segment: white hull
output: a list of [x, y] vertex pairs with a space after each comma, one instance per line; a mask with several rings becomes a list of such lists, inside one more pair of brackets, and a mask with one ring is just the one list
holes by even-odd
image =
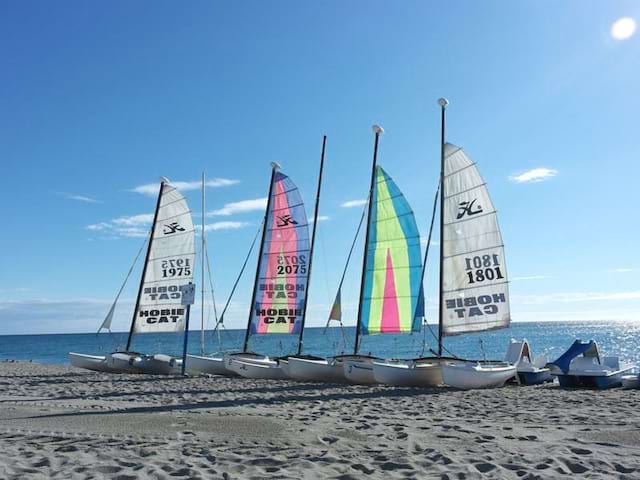
[[189, 374], [194, 375], [205, 374], [222, 375], [231, 376], [236, 374], [225, 367], [225, 360], [223, 356], [213, 357], [208, 357], [192, 355], [187, 355], [186, 366], [186, 370]]
[[291, 379], [289, 363], [288, 358], [286, 359], [280, 359], [279, 362], [280, 367], [282, 371], [288, 379]]
[[298, 357], [288, 357], [288, 372], [290, 377], [295, 380], [319, 382], [332, 383], [344, 383], [345, 379], [343, 370], [342, 361], [334, 359], [310, 359]]
[[442, 369], [440, 362], [416, 361], [411, 360], [409, 361], [387, 361], [373, 362], [373, 372], [375, 380], [380, 383], [394, 386], [413, 387], [433, 387], [443, 384]]
[[358, 357], [346, 359], [342, 362], [343, 366], [343, 374], [345, 378], [349, 383], [358, 384], [376, 384], [377, 382], [374, 377], [373, 366], [374, 358], [366, 357]]
[[247, 363], [263, 365], [271, 365], [277, 363], [267, 357], [250, 353], [234, 353], [232, 354], [224, 354], [224, 367], [233, 374], [243, 376], [239, 370], [246, 371], [244, 364]]
[[102, 356], [89, 355], [71, 352], [67, 355], [72, 366], [89, 370], [108, 373], [143, 373], [133, 363], [138, 359], [140, 359], [140, 355], [136, 354], [120, 353], [113, 353]]
[[233, 362], [234, 371], [243, 377], [253, 379], [261, 379], [282, 380], [287, 379], [287, 376], [276, 361], [268, 362], [255, 362], [239, 360], [235, 359]]
[[154, 355], [146, 355], [141, 357], [133, 362], [133, 365], [141, 371], [141, 373], [155, 375], [177, 375], [181, 374], [182, 359], [162, 354], [158, 354]]
[[517, 368], [512, 365], [485, 365], [469, 363], [461, 364], [446, 364], [442, 365], [442, 371], [443, 381], [445, 384], [458, 389], [474, 389], [500, 387], [507, 381], [516, 375]]

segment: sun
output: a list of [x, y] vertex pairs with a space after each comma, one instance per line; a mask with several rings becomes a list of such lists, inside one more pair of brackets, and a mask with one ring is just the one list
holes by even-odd
[[611, 31], [611, 36], [616, 40], [626, 40], [634, 35], [637, 27], [636, 22], [633, 18], [629, 17], [622, 17], [617, 20], [612, 24]]

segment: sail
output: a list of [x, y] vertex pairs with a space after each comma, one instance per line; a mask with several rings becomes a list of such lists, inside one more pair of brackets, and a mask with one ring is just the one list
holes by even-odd
[[113, 318], [116, 306], [117, 306], [118, 297], [117, 296], [113, 303], [101, 325], [99, 328], [97, 333], [100, 333], [101, 330], [105, 329], [109, 331], [110, 333]]
[[445, 144], [444, 186], [444, 209], [442, 238], [443, 246], [443, 335], [451, 335], [508, 327], [510, 320], [508, 285], [503, 244], [495, 209], [491, 201], [486, 185], [474, 163], [461, 148], [451, 144]]
[[147, 266], [140, 293], [140, 300], [135, 313], [134, 333], [171, 332], [184, 330], [186, 309], [181, 303], [181, 294], [180, 287], [193, 281], [195, 254], [195, 232], [190, 211], [184, 197], [171, 184], [163, 183], [156, 222], [153, 226], [151, 245], [148, 255]]
[[337, 293], [331, 310], [329, 316], [329, 320], [333, 320], [342, 321], [342, 317], [341, 296], [341, 289], [339, 289]]
[[360, 325], [362, 334], [394, 333], [407, 333], [413, 331], [420, 331], [423, 305], [421, 279], [422, 269], [420, 237], [412, 209], [398, 187], [384, 170], [378, 166], [374, 175], [376, 175], [369, 221], [369, 236], [366, 248], [366, 261]]
[[264, 238], [256, 282], [254, 286], [255, 300], [251, 314], [250, 334], [289, 333], [296, 334], [300, 332], [303, 315], [304, 301], [307, 291], [310, 254], [310, 242], [308, 222], [303, 202], [298, 189], [288, 176], [276, 170], [274, 175], [266, 221]]

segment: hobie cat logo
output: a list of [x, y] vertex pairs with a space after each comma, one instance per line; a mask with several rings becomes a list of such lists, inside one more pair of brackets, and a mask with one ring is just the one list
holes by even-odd
[[478, 205], [474, 211], [474, 205], [477, 199], [475, 199], [470, 202], [464, 201], [459, 203], [459, 211], [456, 218], [458, 220], [462, 219], [466, 215], [471, 216], [483, 212], [482, 206]]
[[172, 222], [172, 223], [164, 225], [163, 235], [164, 234], [165, 235], [172, 234], [178, 232], [184, 232], [185, 230], [184, 228], [180, 226], [178, 222]]
[[296, 225], [299, 223], [291, 218], [291, 215], [286, 214], [288, 215], [279, 216], [277, 217], [278, 221], [277, 223], [277, 227], [282, 227], [290, 225]]

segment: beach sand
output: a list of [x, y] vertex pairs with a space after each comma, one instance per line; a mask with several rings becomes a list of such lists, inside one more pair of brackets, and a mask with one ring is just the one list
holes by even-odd
[[463, 392], [449, 389], [414, 389], [379, 386], [346, 386], [215, 377], [188, 378], [98, 374], [63, 366], [2, 362], [0, 366], [0, 478], [104, 478], [124, 480], [140, 478], [289, 479], [336, 479], [377, 478], [391, 479], [558, 478], [640, 478], [640, 391], [563, 390], [553, 385]]

